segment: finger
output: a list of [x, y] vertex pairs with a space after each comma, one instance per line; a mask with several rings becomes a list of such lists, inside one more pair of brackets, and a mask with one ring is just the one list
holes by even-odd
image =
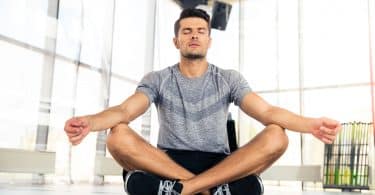
[[335, 129], [331, 129], [323, 126], [322, 125], [319, 129], [322, 134], [335, 135], [337, 134], [337, 130]]
[[331, 128], [335, 128], [341, 125], [340, 124], [338, 121], [326, 118], [324, 118], [323, 121], [323, 125]]
[[79, 127], [84, 125], [84, 123], [81, 119], [77, 118], [73, 118], [70, 124], [70, 125], [75, 127]]
[[70, 119], [66, 121], [66, 125], [70, 125], [74, 123], [77, 123], [77, 118], [73, 117], [74, 118], [70, 118]]
[[327, 134], [323, 136], [324, 138], [331, 141], [332, 142], [334, 142], [336, 138], [336, 136], [328, 135]]
[[82, 141], [82, 139], [74, 142], [71, 142], [73, 146], [80, 144]]
[[78, 133], [77, 128], [73, 128], [72, 127], [64, 129], [65, 133], [68, 134], [77, 134]]
[[83, 128], [77, 127], [68, 127], [70, 128], [66, 128], [65, 131], [68, 135], [70, 134], [74, 134], [73, 135], [81, 133], [82, 129]]
[[77, 130], [71, 132], [67, 132], [67, 136], [70, 138], [71, 137], [73, 137], [77, 136], [82, 133], [82, 130], [78, 128], [74, 128]]
[[65, 132], [69, 133], [73, 133], [75, 130], [74, 131], [75, 127], [80, 127], [76, 125], [71, 124], [74, 123], [70, 120], [69, 120], [65, 123], [64, 130]]
[[82, 118], [78, 117], [74, 117], [70, 119], [66, 122], [66, 126], [70, 126], [77, 127], [87, 125], [87, 121], [86, 123]]
[[333, 142], [333, 141], [324, 137], [322, 137], [321, 140], [326, 144], [332, 144]]
[[324, 137], [322, 133], [321, 132], [317, 132], [317, 133], [313, 135], [320, 140]]
[[79, 143], [81, 142], [79, 141], [81, 141], [83, 137], [81, 133], [80, 135], [75, 136], [70, 138], [69, 139], [70, 142], [75, 145]]

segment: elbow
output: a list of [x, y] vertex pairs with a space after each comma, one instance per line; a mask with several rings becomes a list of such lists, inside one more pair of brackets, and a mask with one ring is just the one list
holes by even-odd
[[119, 110], [117, 110], [119, 113], [120, 119], [120, 123], [127, 124], [127, 125], [132, 121], [132, 117], [128, 110], [125, 106], [118, 106], [117, 109]]
[[288, 119], [285, 119], [285, 114], [286, 114], [283, 109], [281, 109], [278, 107], [272, 106], [270, 106], [263, 112], [262, 113], [259, 121], [265, 126], [271, 125], [275, 125], [279, 126], [284, 129], [285, 129], [285, 124], [286, 123], [282, 122]]
[[129, 125], [128, 124], [133, 120], [131, 115], [125, 110], [122, 112], [122, 118], [121, 123]]
[[271, 107], [269, 108], [263, 112], [262, 113], [259, 117], [259, 122], [261, 122], [264, 126], [273, 125], [271, 124], [276, 124], [276, 121], [274, 120], [273, 107]]

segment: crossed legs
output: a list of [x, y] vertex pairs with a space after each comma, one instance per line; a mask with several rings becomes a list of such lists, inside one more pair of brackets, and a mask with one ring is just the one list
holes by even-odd
[[205, 191], [217, 185], [230, 182], [252, 174], [259, 174], [267, 168], [279, 158], [283, 154], [287, 147], [288, 143], [288, 139], [284, 130], [280, 127], [276, 125], [269, 125], [247, 144], [243, 146], [212, 168], [198, 175], [195, 175], [186, 169], [176, 163], [166, 154], [162, 151], [152, 146], [137, 134], [128, 126], [124, 124], [120, 124], [113, 128], [107, 139], [107, 145], [110, 152], [116, 161], [127, 171], [137, 169], [152, 173], [163, 177], [180, 180], [184, 187], [182, 193], [184, 195], [194, 194]]

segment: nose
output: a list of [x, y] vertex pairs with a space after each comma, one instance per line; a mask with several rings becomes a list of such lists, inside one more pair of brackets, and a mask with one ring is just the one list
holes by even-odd
[[192, 33], [192, 38], [193, 40], [197, 40], [198, 38], [198, 36], [195, 32], [193, 35]]

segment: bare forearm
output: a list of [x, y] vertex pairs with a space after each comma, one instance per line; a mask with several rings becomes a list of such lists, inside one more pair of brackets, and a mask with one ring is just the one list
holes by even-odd
[[129, 118], [127, 114], [126, 115], [126, 111], [122, 110], [120, 106], [114, 106], [96, 114], [84, 116], [87, 117], [90, 124], [91, 130], [92, 131], [99, 131], [111, 128], [120, 123], [130, 123]]
[[254, 118], [259, 121], [265, 125], [273, 124], [278, 125], [286, 129], [287, 129], [303, 133], [310, 133], [325, 143], [330, 143], [334, 140], [337, 133], [341, 128], [340, 122], [329, 118], [324, 117], [316, 118], [310, 118], [301, 116], [282, 108], [271, 105], [264, 100], [255, 93], [251, 92], [246, 95], [243, 99], [240, 106], [242, 110], [250, 116]]
[[92, 131], [98, 131], [107, 129], [113, 127], [118, 124], [123, 123], [127, 124], [145, 112], [149, 106], [149, 102], [148, 98], [145, 94], [141, 93], [135, 93], [126, 100], [121, 104], [117, 106], [111, 107], [99, 113], [93, 115], [89, 115], [85, 116], [88, 120]]
[[301, 116], [282, 108], [272, 106], [264, 115], [261, 120], [263, 124], [267, 125], [270, 124], [276, 124], [284, 128], [295, 131], [305, 133], [310, 133], [311, 127], [311, 118]]

